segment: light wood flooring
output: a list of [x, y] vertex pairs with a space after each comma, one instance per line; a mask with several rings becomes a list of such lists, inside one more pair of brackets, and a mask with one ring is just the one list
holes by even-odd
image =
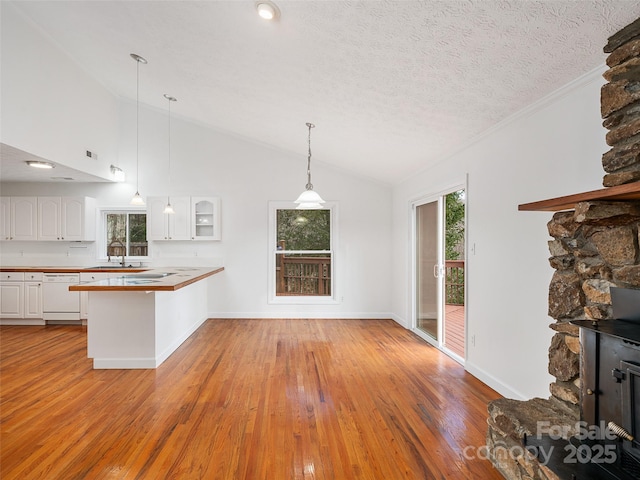
[[256, 480], [317, 479], [335, 480], [350, 479], [502, 479], [488, 461], [475, 458], [485, 441], [487, 402], [500, 396], [462, 369], [460, 365], [391, 320], [208, 320], [157, 370], [93, 370], [91, 360], [86, 357], [86, 328], [76, 326], [0, 327], [0, 476], [1, 480], [28, 479], [64, 480], [123, 479], [233, 479]]

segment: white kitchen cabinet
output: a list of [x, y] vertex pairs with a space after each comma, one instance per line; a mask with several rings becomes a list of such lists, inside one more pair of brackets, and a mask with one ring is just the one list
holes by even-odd
[[[115, 277], [122, 275], [122, 273], [106, 272], [80, 272], [80, 282], [83, 283], [97, 281], [104, 279]], [[85, 321], [88, 317], [88, 291], [80, 292], [80, 318]]]
[[45, 241], [95, 241], [95, 199], [88, 197], [38, 197], [37, 201], [38, 207], [38, 220], [37, 239]]
[[10, 272], [6, 273], [2, 272], [0, 275], [0, 319], [22, 319], [24, 314], [24, 274], [20, 272]]
[[191, 237], [191, 201], [190, 197], [170, 197], [170, 201], [175, 213], [173, 214], [167, 214], [163, 213], [168, 201], [168, 197], [165, 196], [161, 197], [147, 197], [147, 240], [189, 240]]
[[20, 241], [29, 240], [37, 240], [37, 197], [1, 197], [0, 210], [0, 240], [16, 240]]
[[23, 318], [28, 319], [43, 319], [42, 287], [42, 273], [25, 273], [24, 290], [24, 307]]
[[192, 214], [191, 235], [191, 240], [221, 240], [220, 204], [220, 199], [217, 197], [191, 197], [191, 210]]

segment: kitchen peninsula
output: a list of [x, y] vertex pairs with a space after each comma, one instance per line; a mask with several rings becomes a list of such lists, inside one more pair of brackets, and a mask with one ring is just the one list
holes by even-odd
[[207, 318], [207, 278], [224, 270], [224, 268], [173, 267], [152, 269], [137, 273], [128, 273], [112, 278], [70, 286], [69, 291], [87, 291], [89, 296], [87, 329], [88, 341], [88, 356], [93, 359], [93, 369], [123, 369], [156, 368], [174, 352]]

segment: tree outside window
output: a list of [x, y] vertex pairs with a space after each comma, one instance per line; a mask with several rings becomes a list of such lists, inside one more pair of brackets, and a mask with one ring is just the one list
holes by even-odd
[[326, 209], [312, 210], [278, 209], [276, 213], [276, 230], [277, 240], [276, 263], [276, 296], [296, 295], [317, 296], [331, 296], [332, 257], [331, 246], [331, 210]]
[[106, 212], [105, 216], [106, 232], [106, 254], [108, 257], [127, 256], [132, 256], [139, 257], [148, 255], [148, 243], [146, 237], [146, 213], [132, 212]]

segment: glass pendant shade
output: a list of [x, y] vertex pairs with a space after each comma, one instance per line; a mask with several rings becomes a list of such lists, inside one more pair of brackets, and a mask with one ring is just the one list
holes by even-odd
[[169, 198], [168, 197], [168, 202], [163, 211], [164, 214], [175, 214], [175, 212], [170, 202]]
[[300, 195], [295, 201], [294, 203], [298, 204], [297, 209], [317, 209], [322, 208], [322, 204], [325, 203], [318, 193], [312, 190], [306, 190], [300, 194]]
[[130, 205], [143, 206], [145, 205], [145, 203], [139, 192], [136, 192], [130, 203], [132, 204]]

